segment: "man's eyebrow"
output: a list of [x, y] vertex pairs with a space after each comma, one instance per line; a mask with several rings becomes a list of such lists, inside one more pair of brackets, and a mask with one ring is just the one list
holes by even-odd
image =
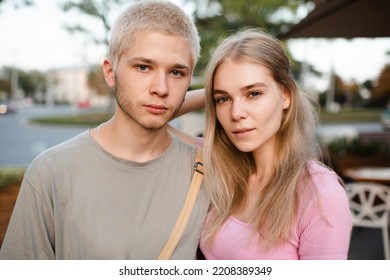
[[173, 65], [173, 68], [185, 70], [189, 71], [190, 69], [190, 67], [186, 65], [177, 63]]
[[[128, 63], [140, 62], [148, 64], [157, 64], [155, 60], [143, 57], [132, 57], [134, 58], [130, 58], [127, 62]], [[190, 67], [184, 64], [176, 63], [172, 65], [172, 68], [176, 69], [187, 70], [185, 71], [190, 71]]]
[[127, 62], [127, 63], [140, 62], [151, 64], [154, 64], [155, 62], [154, 60], [143, 57], [132, 57], [134, 58], [130, 58]]

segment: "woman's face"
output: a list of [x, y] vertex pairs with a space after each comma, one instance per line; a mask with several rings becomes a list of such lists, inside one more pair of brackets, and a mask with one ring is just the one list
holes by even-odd
[[259, 64], [244, 62], [237, 62], [228, 59], [219, 66], [214, 76], [214, 88], [213, 88], [217, 119], [220, 123], [231, 141], [240, 151], [245, 152], [272, 151], [275, 144], [275, 136], [281, 125], [283, 110], [289, 107], [290, 99], [289, 94], [281, 89], [275, 81], [267, 68]]

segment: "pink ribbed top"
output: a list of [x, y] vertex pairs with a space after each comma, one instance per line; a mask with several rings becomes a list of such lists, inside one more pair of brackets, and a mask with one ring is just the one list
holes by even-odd
[[262, 249], [260, 236], [257, 233], [253, 238], [253, 225], [242, 222], [232, 216], [226, 221], [217, 234], [213, 243], [209, 248], [201, 237], [200, 247], [206, 259], [262, 259], [275, 260], [279, 259], [288, 260], [293, 260], [300, 259], [307, 260], [312, 259], [316, 260], [331, 259], [347, 259], [347, 256], [352, 225], [348, 201], [345, 191], [338, 181], [336, 174], [330, 170], [313, 161], [311, 163], [310, 170], [313, 177], [313, 184], [318, 191], [321, 204], [323, 211], [321, 211], [313, 195], [309, 195], [301, 196], [299, 205], [297, 222], [293, 233], [288, 240], [276, 248], [272, 248], [268, 251]]

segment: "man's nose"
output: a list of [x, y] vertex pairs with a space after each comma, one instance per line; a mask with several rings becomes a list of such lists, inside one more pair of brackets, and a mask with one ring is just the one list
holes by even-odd
[[151, 90], [151, 92], [160, 96], [164, 96], [168, 94], [168, 78], [166, 74], [161, 71], [162, 72], [156, 72], [156, 74], [153, 78]]

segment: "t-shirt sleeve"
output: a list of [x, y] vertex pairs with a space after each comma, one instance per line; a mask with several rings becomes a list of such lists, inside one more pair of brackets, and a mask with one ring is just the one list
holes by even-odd
[[[313, 195], [318, 199], [313, 199], [308, 203], [308, 207], [299, 211], [299, 222], [300, 240], [299, 253], [300, 259], [306, 260], [313, 259], [317, 260], [326, 259], [347, 259], [351, 232], [352, 228], [352, 222], [347, 195], [336, 174], [327, 170], [328, 171], [313, 173], [312, 180], [313, 185], [317, 191], [317, 195]], [[314, 203], [318, 201], [321, 203]]]
[[36, 189], [25, 179], [24, 179], [14, 208], [0, 252], [0, 259], [6, 259], [10, 260], [15, 259], [23, 260], [34, 259], [54, 259], [54, 252], [53, 248], [54, 236], [53, 229], [54, 229], [52, 217], [48, 205], [45, 201], [43, 194]]

